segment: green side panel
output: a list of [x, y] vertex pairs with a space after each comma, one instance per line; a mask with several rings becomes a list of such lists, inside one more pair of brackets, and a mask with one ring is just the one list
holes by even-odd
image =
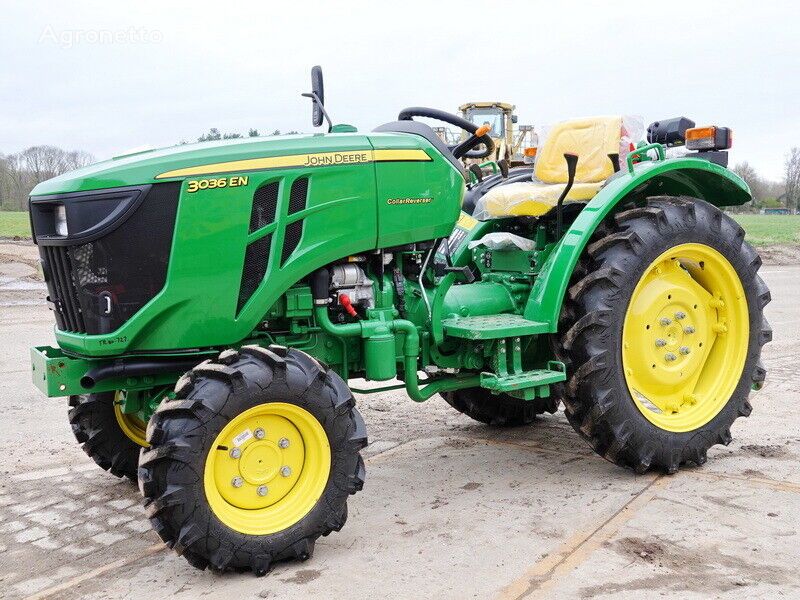
[[743, 180], [727, 169], [700, 159], [690, 158], [678, 158], [661, 161], [650, 161], [637, 164], [632, 174], [626, 172], [609, 182], [587, 205], [572, 224], [555, 249], [548, 258], [535, 282], [523, 314], [527, 319], [548, 323], [550, 332], [556, 332], [562, 303], [573, 271], [582, 252], [596, 228], [615, 206], [623, 199], [640, 199], [657, 195], [687, 195], [707, 201], [718, 206], [739, 205], [751, 199], [749, 188]]
[[[88, 356], [109, 356], [132, 352], [168, 351], [235, 344], [253, 331], [271, 306], [294, 284], [314, 270], [344, 256], [373, 249], [376, 243], [377, 220], [374, 162], [358, 164], [300, 167], [225, 173], [225, 177], [248, 176], [248, 185], [188, 192], [189, 182], [215, 176], [205, 175], [186, 178], [182, 186], [166, 283], [161, 292], [113, 334], [93, 336], [56, 331], [57, 342], [65, 350]], [[269, 239], [269, 256], [257, 261], [268, 260], [266, 272], [256, 290], [237, 314], [237, 307], [247, 247], [255, 242]], [[270, 182], [279, 182], [279, 191], [275, 221], [249, 234], [251, 212], [255, 190]], [[305, 152], [371, 150], [366, 136], [342, 135], [315, 137], [313, 149], [308, 146], [309, 138], [302, 138]], [[289, 200], [292, 183], [303, 176], [309, 179], [306, 208], [289, 216]], [[289, 224], [302, 220], [302, 235], [295, 250], [284, 259], [284, 244]], [[274, 156], [299, 150], [290, 138], [291, 148], [280, 142], [278, 150], [270, 149]], [[96, 181], [88, 187], [95, 188], [100, 184]], [[165, 165], [155, 170], [163, 173]], [[140, 181], [124, 181], [128, 185]]]
[[370, 139], [375, 149], [422, 149], [431, 157], [431, 161], [406, 161], [376, 162], [378, 225], [378, 247], [387, 247], [448, 236], [459, 214], [465, 186], [464, 177], [429, 142], [419, 135], [389, 134], [371, 134]]

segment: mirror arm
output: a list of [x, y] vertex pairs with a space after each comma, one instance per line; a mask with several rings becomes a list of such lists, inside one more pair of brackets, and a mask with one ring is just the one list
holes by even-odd
[[319, 107], [323, 115], [327, 121], [329, 126], [328, 132], [330, 132], [333, 126], [332, 121], [325, 109], [323, 104], [320, 100], [316, 93], [312, 92], [308, 93], [302, 93], [301, 96], [311, 98]]

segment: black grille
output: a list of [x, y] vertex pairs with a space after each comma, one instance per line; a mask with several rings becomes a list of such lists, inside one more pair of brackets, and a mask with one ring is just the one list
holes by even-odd
[[116, 330], [156, 295], [165, 285], [180, 187], [180, 182], [171, 182], [152, 186], [143, 202], [127, 220], [103, 237], [84, 244], [61, 246], [41, 246], [51, 298], [56, 312], [57, 322], [61, 330], [91, 334], [105, 334]]
[[279, 182], [275, 181], [267, 184], [256, 190], [253, 199], [253, 203], [250, 220], [249, 232], [251, 233], [273, 222], [275, 217], [276, 211], [279, 187]]
[[301, 178], [294, 181], [291, 188], [289, 201], [288, 214], [291, 215], [300, 211], [306, 208], [308, 188], [308, 178]]
[[237, 315], [264, 279], [268, 265], [269, 259], [271, 239], [272, 235], [266, 235], [247, 246], [237, 305]]
[[[289, 201], [288, 214], [291, 215], [300, 211], [306, 208], [308, 191], [308, 178], [301, 178], [294, 181], [291, 188]], [[303, 224], [302, 219], [289, 224], [286, 228], [283, 247], [281, 254], [281, 267], [286, 261], [299, 244], [302, 234]]]
[[58, 328], [63, 331], [86, 332], [86, 327], [77, 297], [77, 290], [71, 272], [70, 258], [67, 247], [59, 246], [43, 246], [41, 250], [44, 269], [47, 275], [47, 282], [50, 289], [50, 299], [53, 304]]
[[299, 244], [302, 234], [303, 222], [300, 220], [287, 225], [281, 257], [281, 266], [283, 266], [286, 261]]

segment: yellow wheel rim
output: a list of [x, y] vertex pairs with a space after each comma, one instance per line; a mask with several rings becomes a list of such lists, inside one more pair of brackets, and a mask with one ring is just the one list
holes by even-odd
[[256, 406], [239, 414], [226, 425], [215, 439], [206, 458], [204, 481], [206, 497], [214, 514], [229, 527], [244, 534], [255, 535], [271, 534], [286, 529], [301, 520], [314, 506], [322, 495], [329, 477], [331, 461], [330, 446], [325, 432], [318, 420], [309, 412], [293, 404], [274, 402]]
[[663, 253], [650, 264], [634, 290], [627, 309], [622, 334], [622, 360], [626, 381], [634, 403], [648, 420], [661, 429], [674, 432], [688, 432], [703, 426], [715, 417], [728, 401], [741, 378], [749, 344], [749, 312], [744, 290], [738, 275], [727, 259], [716, 250], [703, 244], [689, 243], [678, 245]]
[[127, 437], [140, 446], [145, 447], [149, 447], [146, 438], [146, 430], [147, 424], [134, 413], [127, 414], [122, 411], [121, 402], [119, 397], [120, 393], [116, 391], [114, 399], [114, 411], [117, 422], [120, 428]]

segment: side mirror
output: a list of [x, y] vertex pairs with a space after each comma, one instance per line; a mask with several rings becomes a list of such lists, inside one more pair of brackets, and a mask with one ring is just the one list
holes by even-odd
[[511, 121], [514, 125], [515, 124], [518, 122], [518, 115], [512, 115], [511, 117]]
[[324, 104], [324, 92], [323, 79], [321, 67], [319, 65], [312, 67], [311, 73], [312, 93], [315, 97], [312, 103], [312, 123], [314, 127], [318, 127], [322, 125], [323, 121], [323, 114], [322, 107]]

